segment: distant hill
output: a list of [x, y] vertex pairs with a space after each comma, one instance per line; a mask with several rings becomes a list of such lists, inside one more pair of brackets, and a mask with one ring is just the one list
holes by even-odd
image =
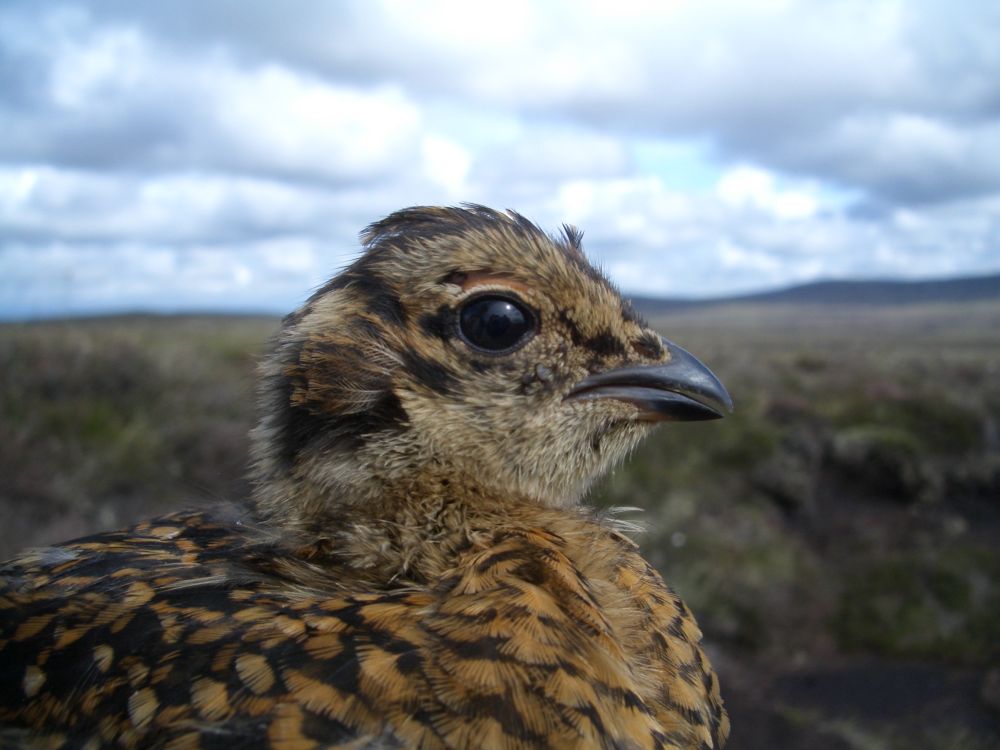
[[694, 299], [631, 297], [635, 307], [644, 314], [650, 315], [684, 309], [698, 308], [738, 303], [759, 305], [782, 304], [813, 304], [885, 306], [913, 304], [959, 302], [992, 299], [1000, 299], [1000, 274], [996, 275], [925, 281], [894, 281], [882, 280], [860, 281], [820, 281], [773, 291], [729, 297]]

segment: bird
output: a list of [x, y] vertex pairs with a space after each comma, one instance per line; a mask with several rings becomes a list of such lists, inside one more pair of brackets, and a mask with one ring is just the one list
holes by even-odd
[[611, 282], [585, 258], [581, 232], [569, 225], [550, 235], [516, 212], [467, 205], [404, 208], [366, 227], [357, 258], [284, 318], [271, 350], [259, 363], [258, 422], [251, 432], [250, 493], [241, 503], [175, 513], [62, 544], [27, 550], [0, 567], [0, 747], [89, 748], [572, 748], [721, 748], [730, 730], [719, 686], [691, 610], [641, 555], [623, 518], [587, 506], [586, 490], [663, 421], [715, 419], [732, 410], [732, 399], [717, 378], [694, 356], [652, 330]]

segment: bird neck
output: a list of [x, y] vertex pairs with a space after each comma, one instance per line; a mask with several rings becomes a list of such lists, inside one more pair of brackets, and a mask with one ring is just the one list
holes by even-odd
[[252, 513], [260, 525], [277, 534], [284, 548], [305, 550], [310, 563], [351, 570], [353, 579], [362, 578], [375, 585], [404, 581], [424, 582], [435, 580], [454, 567], [457, 554], [487, 542], [489, 538], [518, 518], [518, 525], [546, 525], [546, 517], [567, 512], [545, 507], [535, 499], [508, 492], [501, 492], [469, 474], [429, 462], [415, 470], [411, 462], [396, 471], [394, 461], [376, 472], [370, 463], [359, 463], [357, 451], [337, 456], [327, 455], [322, 462], [303, 464], [290, 471], [257, 482]]

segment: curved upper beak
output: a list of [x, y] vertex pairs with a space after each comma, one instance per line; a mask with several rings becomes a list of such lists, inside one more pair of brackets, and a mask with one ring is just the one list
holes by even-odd
[[565, 396], [564, 400], [613, 399], [633, 404], [639, 411], [638, 420], [652, 422], [671, 420], [688, 421], [716, 419], [733, 410], [733, 401], [723, 385], [707, 367], [687, 351], [662, 337], [661, 342], [670, 354], [670, 360], [664, 364], [620, 368], [592, 375], [581, 381]]

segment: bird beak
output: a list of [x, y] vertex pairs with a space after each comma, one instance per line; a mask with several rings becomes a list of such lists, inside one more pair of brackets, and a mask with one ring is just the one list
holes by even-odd
[[723, 385], [709, 369], [690, 353], [670, 341], [661, 338], [661, 342], [670, 354], [670, 360], [664, 364], [648, 366], [624, 367], [592, 375], [581, 381], [565, 396], [564, 400], [577, 401], [600, 399], [613, 399], [633, 404], [639, 409], [638, 421], [652, 422], [667, 421], [692, 421], [716, 419], [733, 410], [733, 401]]

